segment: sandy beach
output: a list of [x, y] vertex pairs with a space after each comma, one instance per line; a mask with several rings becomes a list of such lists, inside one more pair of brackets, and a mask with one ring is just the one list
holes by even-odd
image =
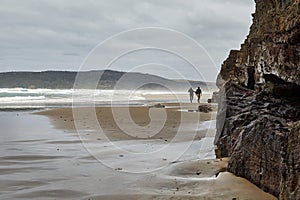
[[214, 111], [209, 113], [196, 112], [198, 104], [182, 103], [163, 103], [164, 108], [155, 105], [143, 106], [90, 107], [74, 108], [51, 108], [41, 111], [1, 111], [0, 118], [1, 133], [0, 138], [0, 149], [3, 153], [0, 158], [0, 199], [164, 199], [253, 199], [272, 200], [276, 198], [264, 192], [246, 180], [225, 172], [227, 164], [227, 159], [215, 159], [213, 142], [215, 131], [215, 125], [216, 105], [212, 105]]
[[[175, 137], [179, 130], [180, 126], [185, 126], [185, 129], [181, 130], [185, 137], [180, 138], [185, 141], [187, 134], [195, 131], [199, 126], [198, 122], [209, 121], [215, 119], [215, 112], [206, 113], [202, 112], [196, 112], [197, 108], [197, 104], [181, 103], [183, 104], [173, 103], [165, 103], [166, 108], [165, 109], [148, 106], [115, 107], [99, 107], [67, 108], [53, 109], [35, 113], [38, 114], [48, 116], [55, 128], [69, 130], [90, 130], [92, 133], [85, 134], [88, 138], [101, 140], [101, 134], [97, 130], [100, 125], [105, 136], [111, 141], [142, 139], [160, 139], [169, 140]], [[199, 140], [211, 132], [211, 128], [207, 129], [199, 130], [196, 131], [195, 139]], [[144, 128], [144, 131], [149, 131], [149, 136], [140, 132], [136, 132], [135, 128], [138, 128], [134, 125]], [[157, 125], [162, 125], [161, 130], [155, 130]], [[126, 130], [130, 130], [130, 134], [126, 134]], [[209, 135], [213, 137], [214, 132]], [[153, 125], [149, 125], [152, 120]], [[154, 136], [150, 134], [155, 133]], [[163, 124], [162, 121], [166, 121]], [[122, 118], [120, 123], [120, 118]]]
[[[0, 180], [12, 179], [10, 182], [2, 182], [1, 199], [19, 198], [26, 199], [38, 198], [43, 199], [194, 199], [251, 199], [272, 200], [276, 198], [264, 192], [246, 180], [225, 172], [227, 164], [227, 159], [215, 159], [214, 150], [212, 143], [215, 131], [215, 105], [213, 112], [208, 113], [196, 112], [197, 104], [191, 104], [165, 103], [165, 108], [157, 108], [149, 106], [118, 107], [76, 108], [63, 108], [51, 109], [31, 114], [23, 114], [17, 116], [37, 123], [32, 127], [46, 128], [47, 139], [25, 139], [21, 141], [8, 142], [11, 150], [16, 147], [10, 147], [25, 143], [34, 147], [38, 142], [40, 151], [35, 154], [29, 152], [27, 156], [21, 155], [11, 155], [3, 156], [0, 160]], [[130, 114], [131, 121], [124, 117], [121, 124], [115, 116], [115, 113], [123, 117]], [[26, 169], [14, 166], [23, 162], [29, 166], [25, 174]], [[147, 134], [136, 132], [136, 130], [148, 130]], [[154, 128], [162, 123], [164, 125], [159, 129]], [[138, 126], [131, 126], [132, 121]], [[30, 175], [30, 181], [25, 179]], [[49, 150], [40, 150], [44, 148]]]

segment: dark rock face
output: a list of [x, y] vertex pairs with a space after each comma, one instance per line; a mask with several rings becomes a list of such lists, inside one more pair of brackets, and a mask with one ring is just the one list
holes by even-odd
[[[300, 119], [300, 109], [294, 106], [295, 102], [291, 102], [285, 99], [279, 99], [263, 92], [257, 93], [232, 83], [227, 83], [225, 86], [226, 96], [219, 105], [219, 111], [226, 111], [225, 115], [218, 114], [218, 124], [217, 131], [219, 135], [218, 139], [216, 143], [222, 156], [231, 156], [228, 168], [229, 171], [235, 174], [246, 178], [264, 190], [278, 197], [282, 187], [287, 184], [298, 184], [298, 180], [295, 174], [299, 173], [300, 161], [300, 133], [293, 129], [293, 123]], [[289, 169], [291, 164], [295, 168]], [[291, 180], [287, 180], [289, 176]]]
[[218, 81], [219, 86], [223, 86], [223, 83], [230, 80], [252, 89], [261, 87], [261, 85], [265, 85], [266, 81], [263, 75], [271, 74], [288, 83], [294, 83], [300, 86], [300, 72], [299, 68], [300, 58], [299, 54], [300, 50], [299, 42], [300, 42], [300, 0], [256, 0], [256, 12], [253, 16], [253, 23], [250, 29], [250, 33], [245, 41], [240, 50], [232, 50], [230, 53], [228, 58], [223, 63]]
[[284, 166], [286, 171], [287, 172], [283, 178], [281, 190], [281, 194], [280, 198], [285, 200], [286, 199], [300, 199], [300, 186], [299, 182], [300, 178], [300, 147], [299, 149], [300, 143], [300, 122], [298, 121], [298, 122], [293, 124], [291, 132], [288, 139], [287, 147], [286, 166]]
[[230, 156], [228, 170], [239, 176], [246, 178], [264, 190], [276, 196], [280, 199], [300, 199], [300, 97], [300, 0], [256, 0], [256, 10], [250, 32], [240, 50], [231, 50], [228, 59], [224, 61], [217, 82], [220, 89], [218, 114], [217, 119], [217, 132], [215, 142], [222, 156]]

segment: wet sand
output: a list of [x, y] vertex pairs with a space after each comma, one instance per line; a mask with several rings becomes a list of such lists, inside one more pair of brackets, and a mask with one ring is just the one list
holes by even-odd
[[[214, 158], [214, 148], [212, 144], [215, 131], [215, 113], [203, 113], [195, 112], [197, 104], [169, 104], [165, 108], [133, 107], [122, 107], [77, 108], [75, 116], [71, 108], [52, 109], [32, 114], [27, 112], [23, 113], [1, 113], [0, 118], [0, 124], [2, 128], [0, 149], [3, 153], [0, 158], [0, 199], [127, 199], [253, 199], [272, 200], [276, 198], [262, 191], [244, 179], [235, 176], [227, 172], [222, 172], [226, 169], [227, 159], [219, 160]], [[125, 118], [130, 114], [132, 121]], [[114, 113], [121, 117], [115, 118]], [[8, 123], [13, 120], [13, 124]], [[134, 122], [137, 126], [132, 126]]]
[[[67, 130], [89, 130], [92, 132], [87, 134], [89, 139], [102, 139], [101, 135], [105, 135], [110, 140], [117, 140], [154, 139], [165, 139], [169, 140], [175, 137], [181, 127], [184, 126], [184, 129], [180, 130], [180, 134], [184, 134], [186, 136], [197, 130], [194, 139], [198, 140], [206, 136], [211, 131], [208, 129], [214, 129], [214, 127], [207, 127], [204, 129], [198, 129], [200, 126], [199, 122], [214, 120], [215, 118], [216, 112], [205, 113], [201, 112], [197, 112], [197, 104], [181, 103], [183, 104], [173, 103], [165, 103], [166, 108], [157, 108], [149, 106], [121, 107], [98, 107], [94, 108], [90, 107], [76, 108], [67, 108], [53, 109], [35, 113], [36, 114], [44, 115], [49, 117], [56, 128]], [[142, 135], [142, 132], [138, 132], [137, 130], [142, 130], [150, 133], [148, 135]], [[99, 125], [103, 134], [99, 133]], [[161, 126], [161, 130], [157, 130], [157, 126]], [[189, 137], [183, 137], [180, 139], [184, 140]], [[214, 132], [209, 135], [213, 137]], [[140, 127], [144, 129], [139, 129]], [[98, 130], [94, 132], [93, 130]]]

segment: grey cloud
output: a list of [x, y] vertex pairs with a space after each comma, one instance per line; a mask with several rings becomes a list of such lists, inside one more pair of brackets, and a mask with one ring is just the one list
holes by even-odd
[[[77, 70], [79, 66], [90, 50], [100, 42], [113, 35], [128, 29], [149, 26], [154, 26], [170, 28], [184, 33], [193, 38], [199, 43], [205, 47], [218, 67], [228, 53], [229, 49], [238, 47], [245, 37], [251, 22], [251, 14], [254, 10], [254, 2], [250, 0], [190, 0], [186, 1], [178, 0], [108, 0], [26, 0], [22, 1], [16, 0], [1, 0], [0, 13], [0, 24], [1, 28], [0, 37], [0, 71], [21, 70], [45, 70], [50, 69]], [[131, 45], [125, 43], [121, 45]]]

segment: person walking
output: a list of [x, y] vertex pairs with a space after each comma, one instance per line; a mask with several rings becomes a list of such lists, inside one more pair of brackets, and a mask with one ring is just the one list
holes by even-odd
[[194, 95], [194, 91], [195, 92], [192, 88], [192, 87], [188, 90], [190, 97], [190, 103], [192, 103]]
[[200, 98], [202, 95], [202, 91], [201, 90], [199, 86], [195, 92], [196, 95], [198, 99], [197, 100], [199, 104], [200, 102]]

